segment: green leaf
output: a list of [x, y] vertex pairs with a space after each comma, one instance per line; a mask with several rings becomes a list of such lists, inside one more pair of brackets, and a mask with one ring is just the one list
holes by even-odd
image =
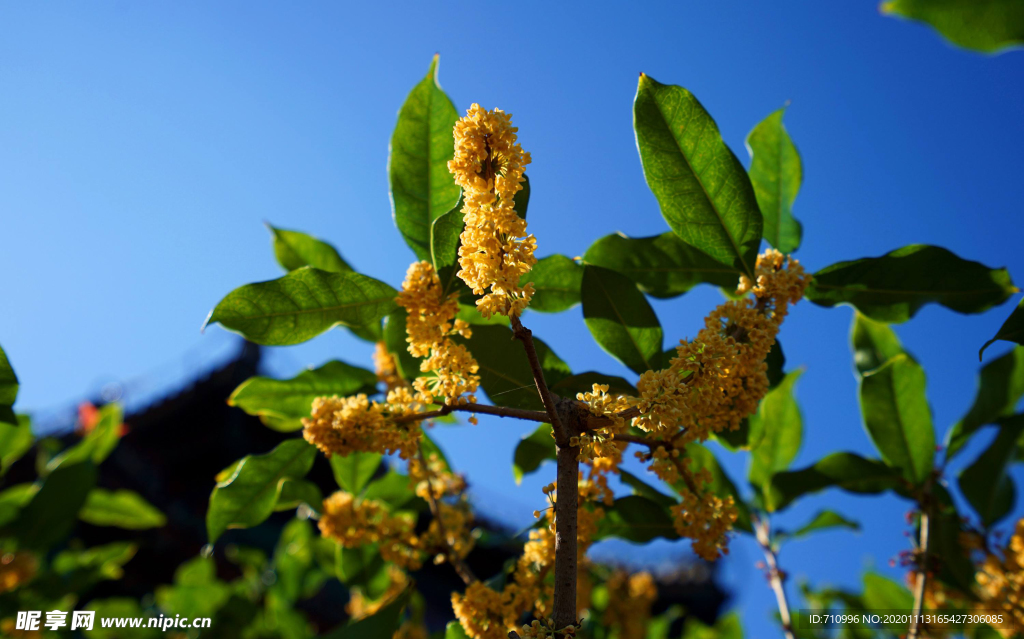
[[123, 410], [119, 404], [113, 403], [104, 406], [99, 409], [99, 416], [95, 426], [80, 442], [63, 451], [48, 462], [46, 467], [50, 472], [62, 465], [76, 464], [84, 461], [88, 461], [97, 466], [110, 455], [119, 442], [121, 426], [123, 422]]
[[527, 215], [528, 205], [531, 193], [531, 187], [529, 177], [524, 173], [520, 191], [515, 194], [513, 200], [513, 207], [519, 217], [525, 220]]
[[0, 421], [0, 475], [5, 474], [9, 467], [17, 461], [31, 448], [35, 441], [31, 426], [31, 419], [26, 415], [17, 415], [13, 424]]
[[757, 413], [750, 416], [751, 463], [749, 473], [749, 482], [762, 493], [767, 490], [771, 476], [787, 469], [799, 451], [802, 439], [802, 422], [799, 407], [793, 395], [795, 383], [803, 372], [799, 370], [788, 374], [783, 382], [767, 394], [761, 402]]
[[880, 9], [883, 14], [894, 15], [930, 24], [949, 41], [962, 47], [991, 54], [1005, 48], [1024, 45], [1024, 6], [1018, 0], [892, 0], [882, 3]]
[[955, 456], [969, 439], [981, 426], [991, 423], [1001, 417], [1012, 414], [1024, 393], [1024, 347], [1015, 347], [1014, 349], [984, 366], [980, 373], [977, 392], [973, 404], [965, 416], [953, 426], [947, 438], [947, 460]]
[[925, 373], [921, 366], [905, 355], [899, 355], [862, 379], [860, 385], [861, 407], [866, 428], [882, 457], [889, 465], [902, 470], [904, 478], [916, 485], [922, 485], [932, 473], [935, 450], [935, 439], [930, 410], [925, 392]]
[[316, 449], [301, 439], [291, 439], [283, 442], [270, 452], [262, 455], [249, 455], [243, 458], [232, 475], [225, 480], [217, 483], [211, 495], [207, 517], [208, 542], [213, 543], [229, 528], [249, 528], [262, 522], [272, 513], [277, 503], [284, 479], [301, 479], [308, 473], [314, 461]]
[[611, 507], [606, 509], [605, 515], [599, 522], [595, 540], [615, 537], [639, 544], [645, 544], [657, 538], [673, 540], [680, 538], [674, 527], [673, 518], [668, 508], [646, 497], [638, 495], [617, 498]]
[[458, 621], [452, 621], [447, 624], [443, 639], [471, 639]]
[[358, 495], [373, 477], [380, 465], [382, 457], [380, 453], [362, 452], [355, 451], [345, 456], [334, 455], [330, 456], [330, 463], [337, 484], [347, 492]]
[[407, 589], [394, 600], [372, 615], [347, 624], [327, 634], [321, 635], [322, 639], [390, 639], [398, 628], [401, 620], [402, 612], [408, 602], [412, 589]]
[[596, 341], [604, 350], [638, 374], [658, 367], [662, 349], [663, 334], [660, 323], [649, 303], [633, 282], [621, 274], [602, 267], [587, 265], [584, 269], [582, 288], [583, 315], [587, 326]]
[[454, 157], [453, 127], [459, 118], [457, 110], [438, 83], [438, 56], [435, 54], [425, 78], [412, 89], [400, 111], [395, 129], [391, 139], [388, 170], [393, 213], [396, 225], [410, 247], [421, 260], [430, 259], [430, 228], [433, 221], [453, 208], [459, 199], [460, 191], [448, 169], [447, 162]]
[[268, 224], [267, 226], [272, 235], [274, 253], [279, 265], [287, 271], [292, 271], [307, 266], [330, 272], [344, 272], [353, 270], [333, 246], [314, 237], [301, 232], [277, 228]]
[[767, 374], [769, 383], [769, 388], [775, 388], [785, 379], [786, 375], [784, 371], [786, 359], [780, 341], [776, 339], [766, 357], [765, 361], [768, 366]]
[[943, 248], [925, 245], [909, 245], [878, 257], [836, 263], [817, 272], [806, 292], [807, 299], [821, 306], [832, 307], [841, 303], [850, 304], [876, 322], [899, 323], [910, 320], [925, 303], [937, 303], [960, 313], [979, 313], [1004, 302], [1016, 290], [1006, 269], [992, 269], [980, 263], [963, 259]]
[[431, 261], [442, 283], [443, 290], [447, 295], [462, 281], [457, 278], [458, 267], [458, 249], [461, 244], [461, 234], [464, 228], [464, 216], [461, 210], [463, 201], [461, 195], [458, 201], [451, 210], [435, 219], [432, 223], [430, 229], [430, 241]]
[[744, 635], [739, 615], [735, 612], [731, 612], [718, 618], [713, 626], [706, 625], [696, 617], [692, 616], [687, 617], [681, 639], [743, 639]]
[[902, 483], [899, 473], [881, 461], [868, 459], [846, 452], [838, 452], [827, 456], [811, 466], [803, 469], [778, 473], [771, 478], [769, 492], [766, 499], [767, 511], [773, 512], [782, 510], [799, 497], [833, 487], [840, 488], [849, 492], [864, 494], [876, 494], [901, 487]]
[[388, 505], [392, 511], [421, 511], [427, 508], [426, 502], [417, 496], [414, 491], [409, 485], [409, 477], [392, 469], [382, 477], [373, 481], [367, 487], [362, 499], [380, 501]]
[[801, 242], [802, 226], [792, 215], [792, 206], [802, 182], [802, 166], [800, 156], [782, 122], [785, 107], [772, 113], [757, 125], [748, 136], [746, 142], [751, 159], [749, 175], [763, 219], [763, 236], [773, 247], [786, 254], [796, 251]]
[[156, 601], [162, 611], [169, 615], [179, 614], [184, 617], [212, 617], [225, 603], [231, 595], [231, 589], [229, 585], [217, 579], [215, 566], [212, 558], [198, 557], [179, 566], [175, 573], [173, 586], [158, 586], [155, 592]]
[[[474, 326], [471, 339], [455, 338], [459, 342], [465, 344], [478, 362], [481, 385], [493, 404], [524, 409], [543, 410], [543, 406], [537, 393], [528, 359], [521, 343], [513, 339], [511, 328], [500, 325]], [[572, 370], [543, 341], [535, 337], [534, 344], [547, 382], [551, 387], [570, 375]]]
[[245, 285], [231, 292], [215, 307], [206, 323], [218, 322], [227, 329], [237, 333], [258, 344], [276, 346], [297, 344], [308, 340], [338, 325], [353, 327], [367, 327], [380, 320], [395, 309], [396, 291], [386, 283], [354, 272], [332, 273], [309, 267], [303, 267], [275, 280]]
[[[740, 494], [735, 484], [722, 467], [712, 451], [701, 445], [695, 443], [687, 445], [685, 456], [690, 463], [690, 468], [694, 473], [705, 469], [711, 474], [712, 480], [708, 487], [711, 493], [721, 498], [732, 497], [738, 511], [738, 517], [735, 523], [736, 528], [749, 533], [753, 532], [750, 509]], [[672, 486], [679, 495], [688, 490], [684, 484], [678, 483]]]
[[88, 494], [84, 505], [77, 515], [81, 520], [97, 526], [110, 526], [132, 530], [139, 530], [162, 527], [167, 523], [164, 514], [138, 494], [129, 490], [121, 490], [111, 491], [95, 487]]
[[664, 507], [669, 507], [679, 504], [678, 500], [661, 492], [635, 475], [627, 471], [620, 469], [620, 478], [623, 483], [631, 487], [636, 495], [645, 497]]
[[984, 352], [991, 344], [998, 340], [1002, 340], [1009, 341], [1024, 345], [1024, 297], [1004, 323], [994, 337], [985, 343], [981, 348], [979, 352], [979, 360], [981, 360]]
[[3, 349], [0, 347], [0, 405], [9, 408], [15, 403], [19, 388], [19, 383], [16, 375]]
[[273, 429], [281, 431], [292, 431], [302, 428], [301, 418], [310, 416], [312, 403], [315, 398], [335, 395], [343, 397], [361, 393], [372, 395], [377, 393], [377, 378], [374, 372], [336, 360], [327, 363], [318, 368], [304, 371], [292, 379], [278, 380], [259, 376], [250, 378], [238, 387], [228, 399], [228, 404], [240, 408], [250, 415], [259, 416], [263, 422]]
[[532, 282], [536, 290], [528, 308], [539, 312], [556, 313], [568, 310], [580, 302], [580, 290], [582, 283], [584, 268], [564, 255], [554, 254], [539, 260], [523, 278], [520, 283]]
[[387, 573], [387, 565], [381, 558], [379, 548], [376, 544], [368, 544], [350, 548], [343, 548], [339, 544], [336, 559], [336, 568], [339, 579], [348, 586], [356, 586], [368, 590], [369, 585], [379, 580], [382, 573]]
[[[866, 608], [873, 610], [909, 611], [913, 609], [914, 597], [905, 586], [879, 574], [870, 572], [865, 574], [863, 600]], [[890, 631], [898, 636], [902, 636], [906, 631], [906, 624], [901, 625], [896, 623], [886, 625]]]
[[590, 247], [584, 256], [585, 263], [603, 267], [619, 272], [635, 282], [642, 291], [656, 298], [671, 298], [681, 295], [700, 283], [707, 283], [726, 288], [736, 288], [741, 271], [731, 266], [722, 264], [685, 242], [672, 232], [667, 232], [660, 235], [637, 238], [631, 238], [621, 233], [613, 234], [601, 238]]
[[50, 473], [38, 491], [21, 511], [16, 521], [12, 524], [14, 536], [22, 547], [32, 549], [46, 549], [65, 538], [74, 527], [79, 512], [96, 481], [96, 468], [89, 460], [78, 463], [61, 465]]
[[313, 545], [315, 536], [308, 520], [296, 518], [285, 525], [275, 548], [273, 559], [273, 565], [276, 578], [273, 591], [292, 605], [302, 596], [307, 577], [314, 563]]
[[554, 384], [549, 384], [549, 390], [560, 396], [573, 398], [579, 393], [592, 392], [594, 384], [608, 385], [608, 394], [614, 394], [635, 396], [639, 393], [632, 384], [622, 377], [605, 375], [597, 372], [589, 371], [564, 378]]
[[864, 375], [880, 367], [892, 358], [905, 352], [899, 339], [893, 330], [886, 324], [874, 321], [855, 311], [851, 334], [855, 366], [859, 374]]
[[839, 514], [834, 511], [828, 510], [821, 510], [808, 522], [793, 532], [789, 532], [784, 530], [778, 530], [775, 535], [777, 540], [790, 540], [800, 538], [808, 535], [814, 532], [839, 528], [844, 528], [857, 531], [860, 530], [860, 524]]
[[115, 542], [82, 550], [66, 550], [59, 553], [55, 556], [52, 565], [53, 571], [66, 577], [75, 573], [90, 573], [94, 580], [107, 579], [120, 579], [123, 575], [122, 567], [136, 555], [137, 545], [127, 542]]
[[694, 96], [682, 87], [662, 84], [642, 73], [634, 104], [634, 128], [646, 179], [661, 208], [662, 214], [674, 232], [685, 242], [716, 260], [751, 276], [762, 234], [762, 219], [753, 188], [743, 166], [722, 140], [715, 122]]
[[318, 486], [312, 482], [306, 480], [286, 478], [282, 483], [274, 511], [286, 511], [294, 509], [304, 504], [317, 513], [322, 511], [323, 496]]
[[36, 483], [23, 483], [13, 485], [0, 492], [0, 527], [5, 526], [12, 521], [16, 519], [21, 509], [30, 502], [39, 490], [40, 485]]
[[550, 424], [542, 424], [529, 435], [522, 438], [515, 448], [513, 462], [513, 472], [517, 486], [524, 476], [537, 470], [544, 460], [556, 460], [556, 448]]
[[1001, 419], [998, 434], [988, 448], [968, 467], [961, 472], [958, 483], [964, 496], [978, 514], [983, 526], [987, 529], [1004, 517], [1013, 509], [1015, 498], [1015, 488], [1012, 480], [1007, 473], [1008, 466], [1013, 461], [1017, 446], [1017, 442], [1024, 430], [1024, 414]]

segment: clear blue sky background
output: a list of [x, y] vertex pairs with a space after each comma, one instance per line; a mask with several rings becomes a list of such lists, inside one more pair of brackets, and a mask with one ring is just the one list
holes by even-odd
[[[459, 3], [4, 3], [0, 10], [0, 291], [0, 339], [23, 382], [19, 410], [52, 412], [112, 382], [125, 382], [128, 400], [164, 390], [162, 379], [193, 374], [233, 347], [234, 339], [218, 327], [198, 334], [204, 316], [225, 293], [242, 284], [279, 276], [262, 219], [332, 240], [355, 267], [398, 286], [411, 256], [392, 223], [387, 192], [387, 146], [398, 108], [435, 53], [441, 52], [441, 83], [461, 110], [475, 102], [513, 112], [524, 148], [532, 152], [530, 229], [538, 238], [539, 254], [580, 255], [596, 239], [617, 229], [637, 237], [667, 229], [643, 178], [631, 126], [631, 104], [639, 71], [692, 90], [716, 119], [727, 142], [746, 161], [743, 139], [759, 120], [791, 99], [785, 121], [803, 156], [806, 181], [794, 208], [806, 231], [799, 257], [812, 271], [842, 259], [872, 256], [914, 242], [937, 244], [1024, 278], [1020, 217], [1024, 191], [1024, 52], [987, 57], [952, 48], [927, 27], [880, 16], [873, 2], [687, 2], [659, 4]], [[872, 452], [860, 420], [848, 341], [851, 311], [801, 303], [781, 333], [790, 365], [807, 367], [798, 387], [807, 431], [797, 467], [838, 449]], [[794, 508], [778, 522], [795, 526], [825, 504], [863, 522], [863, 533], [832, 532], [785, 548], [780, 559], [796, 580], [855, 587], [869, 566], [900, 579], [887, 561], [906, 547], [905, 502], [827, 493]], [[931, 306], [897, 331], [929, 372], [929, 391], [940, 436], [971, 404], [978, 365], [976, 351], [1011, 311], [1008, 305], [981, 316], [963, 316]], [[549, 467], [514, 489], [510, 467], [512, 446], [533, 426], [482, 421], [481, 426], [444, 429], [438, 436], [470, 479], [485, 512], [525, 526], [554, 470]], [[771, 593], [753, 566], [758, 552], [747, 539], [737, 539], [722, 572], [747, 625], [762, 637], [774, 606]], [[623, 369], [593, 344], [577, 310], [556, 317], [528, 314], [526, 322], [578, 371]], [[335, 330], [295, 349], [273, 349], [268, 361], [283, 376], [336, 357], [367, 364], [371, 347]], [[720, 294], [706, 287], [657, 307], [669, 341], [694, 334]], [[684, 544], [636, 550], [621, 544], [598, 549], [600, 556], [657, 563], [689, 555]], [[746, 476], [744, 454], [726, 458], [735, 479]]]

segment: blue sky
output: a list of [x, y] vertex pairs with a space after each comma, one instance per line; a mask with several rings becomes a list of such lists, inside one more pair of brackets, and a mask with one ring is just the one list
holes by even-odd
[[[163, 379], [193, 374], [232, 348], [235, 339], [217, 327], [198, 334], [205, 315], [225, 293], [242, 284], [279, 276], [263, 221], [310, 232], [334, 243], [357, 269], [398, 285], [412, 256], [393, 226], [387, 192], [387, 145], [399, 106], [436, 51], [441, 53], [440, 81], [461, 111], [474, 102], [513, 113], [524, 149], [532, 152], [530, 230], [538, 237], [538, 254], [581, 255], [595, 239], [617, 230], [639, 236], [667, 230], [643, 178], [631, 126], [631, 104], [639, 71], [692, 90], [716, 119], [726, 141], [745, 162], [744, 136], [764, 116], [791, 100], [785, 122], [803, 157], [805, 180], [794, 210], [806, 230], [798, 257], [812, 271], [842, 259], [877, 255], [909, 243], [932, 243], [1024, 278], [1020, 225], [1024, 167], [1024, 52], [984, 56], [953, 48], [927, 27], [881, 16], [872, 2], [687, 2], [627, 6], [613, 3], [301, 3], [5, 3], [0, 9], [0, 215], [2, 222], [0, 340], [23, 381], [20, 410], [53, 412], [113, 382], [124, 383], [129, 399], [162, 390]], [[850, 309], [822, 309], [805, 302], [794, 309], [781, 334], [790, 365], [807, 367], [798, 385], [806, 436], [796, 467], [836, 450], [872, 451], [860, 421], [848, 342]], [[827, 493], [792, 509], [778, 523], [796, 525], [827, 504], [864, 523], [862, 533], [827, 533], [784, 549], [780, 560], [797, 581], [852, 586], [871, 565], [898, 579], [887, 560], [906, 547], [905, 502]], [[979, 347], [1010, 313], [1010, 304], [981, 316], [963, 316], [932, 306], [896, 330], [928, 371], [930, 396], [940, 436], [971, 405]], [[554, 469], [547, 467], [515, 489], [510, 466], [513, 444], [533, 426], [483, 421], [480, 426], [439, 429], [438, 437], [470, 478], [485, 512], [525, 525]], [[528, 315], [524, 320], [576, 370], [626, 371], [593, 344], [577, 309], [559, 316]], [[752, 564], [759, 558], [751, 543], [738, 538], [722, 572], [748, 627], [761, 629], [770, 617], [774, 599]], [[368, 364], [371, 347], [335, 330], [297, 348], [271, 350], [269, 362], [282, 376], [333, 358]], [[655, 303], [669, 341], [694, 334], [720, 295], [704, 287], [674, 301]], [[617, 544], [599, 550], [601, 556], [655, 562], [688, 554], [683, 545], [636, 549]], [[725, 459], [735, 479], [744, 478], [746, 458], [739, 454]]]

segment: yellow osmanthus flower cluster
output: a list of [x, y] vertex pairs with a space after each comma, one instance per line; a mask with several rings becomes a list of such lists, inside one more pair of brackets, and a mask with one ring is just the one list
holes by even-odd
[[424, 402], [413, 396], [407, 387], [398, 387], [388, 392], [386, 403], [372, 401], [364, 394], [341, 398], [336, 396], [316, 398], [313, 402], [310, 417], [302, 420], [304, 426], [303, 437], [329, 456], [334, 454], [345, 456], [353, 452], [375, 452], [389, 454], [397, 452], [402, 459], [408, 459], [416, 453], [421, 433], [420, 427], [416, 422], [395, 423], [394, 417], [409, 416], [422, 411]]
[[430, 375], [418, 377], [413, 385], [423, 403], [430, 403], [434, 397], [443, 397], [446, 404], [476, 403], [475, 392], [479, 386], [478, 365], [466, 347], [456, 343], [450, 338], [454, 335], [472, 337], [468, 323], [456, 318], [459, 309], [456, 294], [444, 295], [443, 287], [432, 264], [422, 260], [411, 265], [396, 300], [409, 313], [406, 322], [408, 349], [413, 356], [422, 357], [421, 371]]
[[[706, 489], [712, 479], [708, 470], [692, 471], [683, 463], [682, 453], [687, 445], [704, 441], [713, 433], [737, 429], [745, 417], [755, 412], [768, 387], [766, 359], [790, 306], [800, 300], [810, 280], [799, 262], [771, 248], [757, 258], [754, 281], [743, 275], [736, 293], [753, 293], [720, 305], [707, 316], [704, 327], [693, 340], [682, 340], [667, 368], [643, 373], [637, 384], [639, 398], [609, 395], [607, 386], [595, 384], [592, 392], [576, 395], [596, 415], [606, 417], [610, 424], [580, 438], [581, 460], [589, 465], [596, 482], [616, 471], [625, 445], [610, 439], [634, 426], [648, 433], [655, 445], [649, 453], [637, 453], [663, 481], [679, 487], [683, 502], [673, 509], [677, 533], [692, 539], [695, 552], [708, 560], [718, 557], [737, 514], [732, 498], [719, 498]], [[628, 410], [634, 414], [627, 420], [619, 415]]]
[[413, 571], [422, 566], [422, 554], [419, 549], [419, 540], [415, 533], [415, 517], [408, 513], [391, 514], [387, 506], [380, 501], [365, 499], [357, 501], [351, 493], [338, 491], [323, 501], [323, 513], [319, 521], [320, 535], [336, 540], [344, 548], [354, 548], [375, 543], [379, 545], [381, 556], [384, 560]]
[[526, 233], [526, 221], [515, 212], [514, 196], [522, 187], [524, 169], [531, 159], [517, 142], [517, 128], [512, 126], [510, 115], [498, 109], [488, 111], [474, 103], [454, 127], [455, 155], [447, 165], [456, 182], [463, 190], [464, 204], [462, 209], [465, 223], [459, 250], [460, 277], [480, 298], [477, 302], [478, 309], [486, 319], [496, 314], [517, 316], [526, 308], [534, 291], [532, 282], [520, 287], [520, 280], [535, 264], [536, 238]]
[[397, 363], [395, 357], [388, 349], [384, 342], [376, 342], [373, 357], [372, 355], [376, 374], [379, 381], [385, 385], [385, 389], [389, 392], [400, 387], [407, 386], [406, 382], [398, 373]]
[[1001, 553], [1002, 557], [989, 552], [979, 567], [975, 579], [979, 587], [979, 610], [987, 612], [1001, 611], [1005, 613], [1007, 623], [997, 630], [1005, 637], [1012, 637], [1024, 632], [1024, 517], [1017, 522], [1014, 533]]
[[651, 573], [641, 572], [630, 574], [623, 570], [617, 570], [608, 579], [606, 585], [608, 592], [608, 606], [604, 614], [604, 621], [609, 627], [618, 629], [618, 639], [644, 639], [647, 635], [647, 624], [651, 615], [651, 609], [657, 597], [657, 588]]
[[0, 559], [0, 593], [11, 591], [32, 580], [38, 571], [38, 559], [34, 554], [23, 551], [5, 553]]

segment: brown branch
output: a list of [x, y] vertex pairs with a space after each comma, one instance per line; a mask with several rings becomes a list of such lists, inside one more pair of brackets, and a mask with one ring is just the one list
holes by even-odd
[[509, 315], [514, 337], [523, 343], [537, 390], [555, 434], [556, 440], [563, 444], [567, 444], [572, 434], [566, 433], [563, 429], [554, 400], [546, 384], [543, 371], [532, 336], [532, 332], [522, 324], [518, 316]]
[[427, 485], [427, 499], [432, 515], [445, 542], [445, 550], [450, 563], [467, 586], [478, 580], [475, 575], [461, 557], [457, 554], [452, 546], [452, 540], [445, 529], [438, 502], [433, 491], [432, 474], [430, 470], [421, 444], [418, 444], [417, 449], [419, 459], [426, 477]]
[[778, 568], [777, 555], [771, 544], [769, 522], [765, 520], [755, 521], [755, 531], [757, 540], [763, 551], [767, 563], [769, 580], [775, 594], [784, 633], [787, 639], [794, 639], [794, 635], [790, 610], [785, 589], [786, 574]]
[[927, 509], [922, 508], [920, 519], [920, 531], [917, 564], [917, 578], [915, 586], [913, 609], [911, 613], [911, 621], [906, 639], [916, 639], [920, 636], [921, 628], [921, 618], [926, 589], [930, 546], [929, 532], [930, 520]]
[[530, 421], [543, 422], [549, 420], [546, 412], [498, 406], [484, 405], [469, 403], [456, 405], [447, 405], [437, 410], [396, 417], [390, 420], [395, 423], [403, 423], [420, 421], [445, 416], [453, 412], [466, 412], [521, 419]]
[[665, 442], [627, 434], [615, 434], [611, 437], [613, 441], [619, 441], [646, 446], [653, 449], [666, 444]]

